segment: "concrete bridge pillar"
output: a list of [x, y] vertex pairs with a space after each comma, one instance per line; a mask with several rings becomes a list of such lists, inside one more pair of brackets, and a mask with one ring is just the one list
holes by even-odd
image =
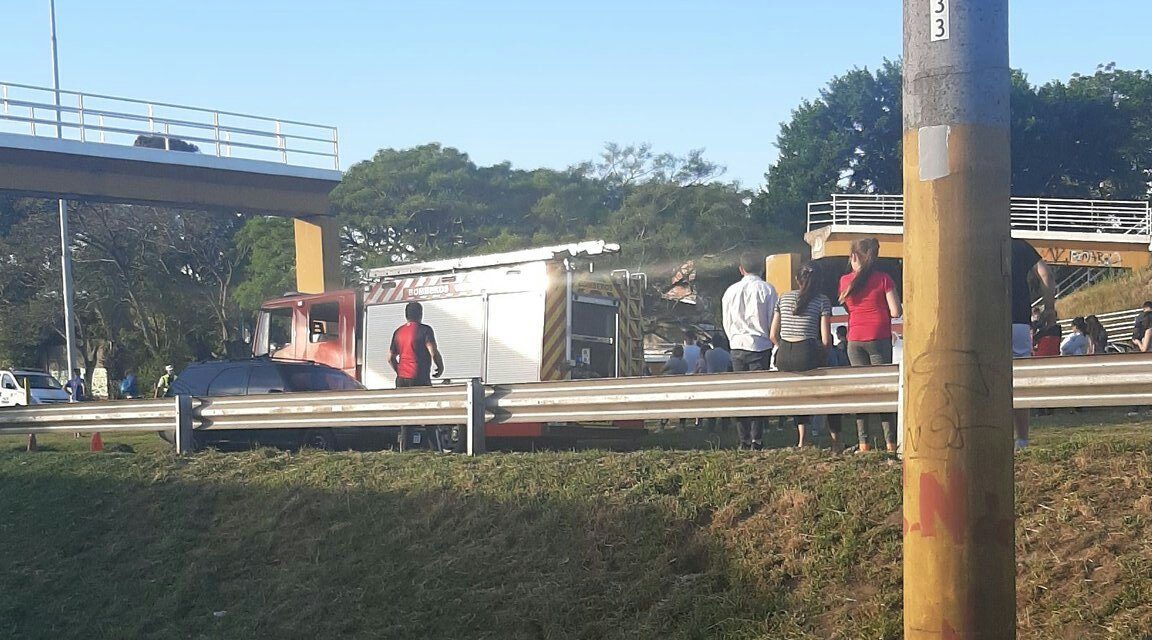
[[297, 291], [304, 293], [321, 293], [338, 289], [343, 287], [340, 253], [339, 229], [335, 218], [331, 216], [312, 216], [294, 218]]

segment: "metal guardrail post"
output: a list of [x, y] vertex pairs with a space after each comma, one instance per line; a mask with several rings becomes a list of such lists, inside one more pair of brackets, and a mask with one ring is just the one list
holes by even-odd
[[174, 398], [176, 413], [175, 435], [176, 451], [180, 454], [190, 454], [196, 451], [193, 431], [192, 398], [187, 395], [179, 395]]
[[466, 452], [470, 457], [486, 452], [485, 437], [486, 410], [485, 403], [485, 387], [478, 378], [472, 378], [466, 386], [467, 392], [467, 414], [468, 422], [466, 426]]

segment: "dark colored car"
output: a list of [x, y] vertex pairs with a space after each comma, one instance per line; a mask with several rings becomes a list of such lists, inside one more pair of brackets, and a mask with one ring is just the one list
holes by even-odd
[[[198, 397], [245, 396], [250, 395], [302, 392], [355, 390], [364, 387], [344, 372], [326, 365], [309, 362], [288, 362], [263, 358], [245, 360], [213, 361], [191, 364], [180, 373], [166, 396], [187, 395]], [[388, 444], [387, 439], [395, 440], [395, 434], [376, 429], [343, 429], [317, 428], [313, 429], [269, 429], [202, 431], [196, 433], [196, 446], [211, 446], [231, 449], [265, 445], [286, 448], [310, 447], [329, 450], [355, 448], [380, 448]]]

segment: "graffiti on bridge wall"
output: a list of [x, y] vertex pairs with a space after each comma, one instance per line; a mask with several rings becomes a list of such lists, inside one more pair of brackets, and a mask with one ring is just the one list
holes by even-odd
[[1070, 249], [1047, 247], [1040, 252], [1043, 259], [1050, 264], [1057, 264], [1092, 267], [1124, 267], [1122, 253], [1115, 251], [1087, 250]]

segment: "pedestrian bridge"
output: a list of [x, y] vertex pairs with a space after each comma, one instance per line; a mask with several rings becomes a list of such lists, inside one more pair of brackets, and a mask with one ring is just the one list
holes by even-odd
[[[1112, 201], [1014, 197], [1011, 201], [1011, 228], [1013, 237], [1028, 240], [1049, 264], [1077, 267], [1137, 269], [1148, 265], [1152, 240], [1152, 210], [1148, 201]], [[831, 200], [809, 204], [806, 240], [811, 247], [813, 259], [848, 256], [851, 241], [859, 238], [874, 237], [881, 241], [881, 257], [901, 258], [903, 254], [903, 195], [836, 194]]]
[[335, 127], [164, 103], [0, 82], [0, 190], [27, 196], [138, 204], [255, 215], [277, 215], [295, 218], [298, 290], [318, 293], [340, 285], [339, 247], [335, 222], [330, 214], [328, 194], [341, 180], [338, 137]]

